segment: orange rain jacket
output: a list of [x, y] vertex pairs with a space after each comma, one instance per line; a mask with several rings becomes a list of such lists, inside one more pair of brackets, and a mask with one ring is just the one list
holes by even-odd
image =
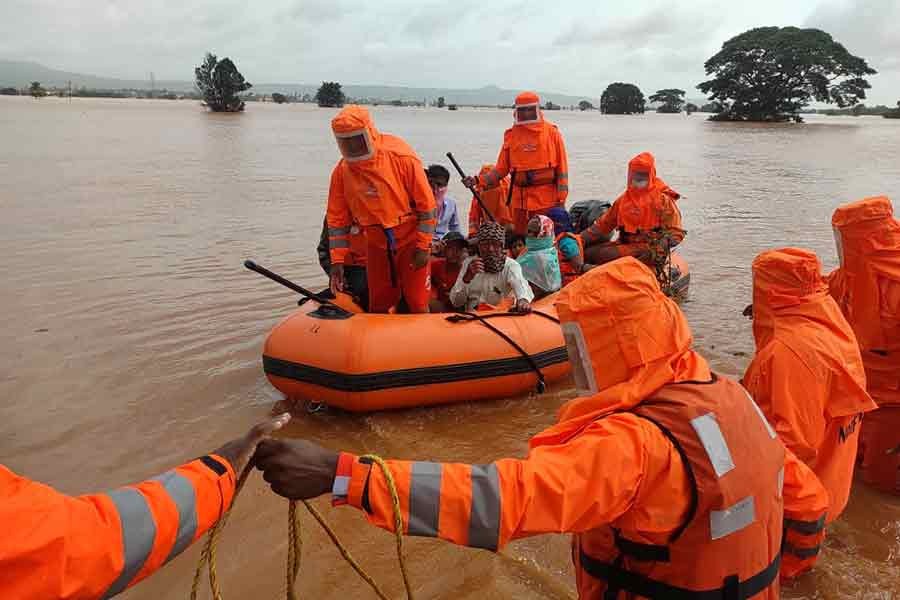
[[[504, 226], [512, 225], [513, 221], [510, 208], [506, 204], [508, 196], [509, 184], [508, 178], [502, 178], [499, 183], [489, 187], [480, 184], [478, 188], [480, 197], [497, 222]], [[477, 200], [473, 196], [469, 212], [469, 237], [474, 238], [483, 222], [488, 220]], [[484, 176], [493, 170], [494, 164], [484, 164], [478, 176]]]
[[892, 204], [886, 196], [869, 198], [839, 207], [832, 218], [841, 264], [829, 277], [830, 290], [856, 334], [866, 372], [868, 390], [880, 409], [866, 416], [860, 435], [859, 472], [863, 480], [886, 492], [900, 494], [900, 374], [900, 221], [894, 218]]
[[865, 374], [856, 339], [850, 326], [831, 297], [821, 274], [819, 261], [814, 253], [804, 249], [786, 248], [761, 253], [753, 262], [753, 328], [757, 351], [744, 376], [743, 382], [774, 426], [784, 444], [813, 470], [830, 494], [829, 524], [841, 514], [849, 498], [859, 437], [859, 425], [863, 414], [876, 407], [866, 390]]
[[[493, 170], [478, 176], [479, 186], [494, 187], [511, 172], [515, 171], [512, 208], [524, 211], [540, 211], [565, 204], [568, 193], [568, 162], [563, 138], [556, 125], [545, 120], [542, 111], [538, 108], [539, 121], [535, 123], [517, 124], [505, 131], [503, 143]], [[534, 92], [523, 92], [516, 97], [515, 106], [540, 105], [540, 98]]]
[[880, 406], [900, 405], [900, 221], [894, 218], [890, 200], [882, 195], [839, 207], [834, 213], [832, 222], [840, 250], [841, 266], [829, 275], [830, 291], [845, 314], [856, 335], [866, 370], [868, 389]]
[[[605, 239], [618, 228], [619, 234], [616, 244], [627, 247], [621, 255], [637, 255], [649, 249], [644, 232], [662, 228], [668, 231], [676, 246], [683, 240], [685, 233], [683, 228], [681, 215], [676, 202], [681, 196], [669, 187], [664, 181], [657, 177], [654, 156], [647, 151], [634, 157], [629, 163], [626, 190], [614, 203], [611, 208], [595, 221], [593, 225], [580, 234], [586, 247]], [[649, 172], [648, 188], [640, 190], [631, 188], [631, 180], [634, 172]]]
[[[692, 337], [680, 308], [662, 294], [650, 269], [629, 257], [592, 270], [562, 290], [557, 303], [578, 386], [589, 392], [562, 407], [558, 424], [532, 438], [527, 459], [503, 459], [487, 465], [398, 461], [389, 461], [399, 492], [405, 534], [438, 537], [459, 544], [497, 551], [513, 539], [546, 533], [572, 532], [580, 598], [600, 600], [608, 584], [625, 591], [638, 586], [658, 597], [669, 597], [675, 587], [689, 599], [693, 591], [753, 589], [764, 593], [753, 598], [778, 599], [778, 573], [782, 531], [782, 479], [785, 515], [813, 531], [803, 551], [812, 552], [823, 534], [817, 524], [827, 511], [827, 494], [806, 466], [785, 451], [759, 410], [739, 384], [712, 374], [705, 360], [691, 349]], [[347, 503], [365, 510], [369, 522], [390, 530], [393, 526], [391, 498], [382, 473], [346, 452], [339, 460], [338, 477], [345, 485]], [[815, 554], [782, 566], [782, 573], [794, 575], [815, 561]]]
[[332, 264], [344, 264], [351, 247], [350, 235], [354, 222], [367, 229], [366, 236], [370, 247], [388, 248], [385, 230], [392, 230], [398, 249], [414, 243], [416, 248], [430, 251], [436, 221], [435, 212], [436, 203], [420, 160], [410, 146], [398, 137], [377, 131], [367, 110], [359, 106], [347, 106], [331, 121], [334, 134], [344, 134], [364, 130], [375, 151], [370, 159], [350, 163], [341, 158], [332, 172], [327, 209], [327, 221]]
[[4, 531], [0, 537], [0, 587], [4, 598], [67, 600], [109, 598], [151, 575], [201, 537], [229, 507], [235, 491], [235, 474], [229, 461], [216, 455], [208, 455], [135, 485], [104, 493], [72, 497], [18, 475], [0, 464], [0, 522]]

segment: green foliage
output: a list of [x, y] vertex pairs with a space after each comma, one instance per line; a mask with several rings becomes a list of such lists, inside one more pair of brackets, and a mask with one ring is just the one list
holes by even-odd
[[0, 88], [0, 95], [11, 96], [13, 96], [18, 95], [18, 91], [16, 88], [12, 87], [6, 87], [4, 88]]
[[661, 103], [661, 106], [657, 108], [657, 113], [667, 113], [671, 114], [680, 113], [685, 102], [684, 98], [686, 91], [678, 89], [661, 89], [649, 97], [650, 103]]
[[282, 104], [288, 102], [288, 97], [285, 95], [277, 92], [271, 93], [272, 101], [278, 104]]
[[616, 82], [609, 85], [603, 93], [601, 98], [600, 109], [602, 114], [643, 114], [645, 111], [645, 98], [642, 92], [636, 85], [629, 83]]
[[724, 111], [724, 107], [719, 101], [715, 101], [702, 105], [699, 112], [718, 114]]
[[207, 52], [203, 64], [195, 69], [196, 85], [203, 97], [206, 106], [215, 112], [239, 112], [244, 110], [246, 103], [237, 95], [251, 88], [252, 84], [246, 82], [243, 76], [229, 58], [225, 58], [219, 61], [215, 55]]
[[35, 81], [30, 83], [29, 91], [32, 97], [37, 98], [45, 97], [47, 94], [46, 90], [41, 86], [40, 82]]
[[337, 82], [323, 82], [315, 96], [315, 100], [320, 107], [341, 107], [344, 105], [346, 98], [341, 88], [341, 84]]
[[437, 107], [440, 108], [444, 108], [445, 104], [445, 99], [443, 96], [439, 96], [437, 100]]
[[589, 110], [593, 110], [595, 108], [591, 102], [584, 100], [583, 100], [579, 102], [578, 107], [581, 111]]
[[560, 110], [561, 108], [560, 106], [550, 101], [547, 101], [543, 108], [546, 110], [551, 111]]
[[866, 97], [865, 92], [871, 86], [863, 76], [877, 73], [862, 58], [852, 55], [826, 32], [816, 29], [801, 29], [794, 27], [762, 27], [749, 30], [725, 42], [720, 51], [705, 63], [705, 72], [713, 78], [698, 85], [698, 89], [723, 105], [724, 110], [716, 120], [783, 121], [796, 117], [811, 101], [834, 103], [840, 108], [852, 107]]
[[699, 107], [696, 105], [692, 103], [687, 103], [684, 108], [685, 112], [689, 115], [695, 112], [699, 111]]

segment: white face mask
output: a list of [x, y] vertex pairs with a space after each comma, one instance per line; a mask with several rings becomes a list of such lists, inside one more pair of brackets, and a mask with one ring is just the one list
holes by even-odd
[[632, 179], [631, 186], [635, 189], [640, 189], [638, 190], [646, 189], [650, 182], [646, 179]]
[[844, 265], [844, 255], [842, 237], [840, 230], [833, 226], [833, 233], [835, 241], [839, 263], [841, 267]]
[[598, 391], [593, 368], [581, 327], [577, 322], [564, 322], [561, 326], [576, 386], [578, 396], [589, 396], [597, 393]]

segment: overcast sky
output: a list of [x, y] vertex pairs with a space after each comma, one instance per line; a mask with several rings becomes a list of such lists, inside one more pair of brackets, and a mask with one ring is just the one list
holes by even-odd
[[251, 83], [314, 83], [327, 79], [345, 83], [402, 85], [428, 87], [478, 87], [491, 84], [514, 89], [529, 88], [598, 97], [611, 81], [633, 81], [645, 91], [678, 86], [693, 96], [701, 95], [692, 87], [704, 79], [703, 64], [730, 37], [752, 27], [767, 25], [811, 26], [824, 29], [879, 71], [867, 103], [896, 103], [900, 95], [900, 0], [760, 0], [723, 2], [719, 0], [603, 2], [599, 0], [543, 2], [536, 0], [262, 0], [4, 0], [0, 22], [0, 58], [38, 61], [52, 68], [121, 78], [145, 79], [152, 70], [157, 79], [190, 79], [205, 50], [231, 57]]

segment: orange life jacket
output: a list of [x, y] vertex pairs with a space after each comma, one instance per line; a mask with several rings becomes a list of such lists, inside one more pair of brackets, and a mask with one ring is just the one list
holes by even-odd
[[576, 241], [578, 245], [579, 253], [583, 258], [584, 254], [584, 247], [581, 237], [572, 233], [566, 232], [556, 236], [555, 243], [558, 256], [558, 260], [562, 277], [562, 285], [564, 286], [573, 281], [582, 274], [580, 271], [576, 271], [570, 261], [564, 256], [559, 247], [559, 242], [564, 238], [568, 237]]
[[[743, 388], [727, 378], [715, 378], [709, 383], [670, 384], [630, 411], [656, 425], [681, 455], [693, 488], [691, 507], [681, 527], [665, 539], [653, 539], [653, 534], [631, 530], [627, 513], [608, 528], [576, 535], [579, 597], [600, 599], [599, 589], [606, 587], [606, 599], [621, 598], [620, 592], [650, 598], [676, 598], [688, 600], [723, 599], [777, 599], [779, 595], [779, 572], [782, 542], [784, 449], [768, 422]], [[610, 535], [615, 540], [615, 555], [598, 557], [592, 551], [609, 553]]]

